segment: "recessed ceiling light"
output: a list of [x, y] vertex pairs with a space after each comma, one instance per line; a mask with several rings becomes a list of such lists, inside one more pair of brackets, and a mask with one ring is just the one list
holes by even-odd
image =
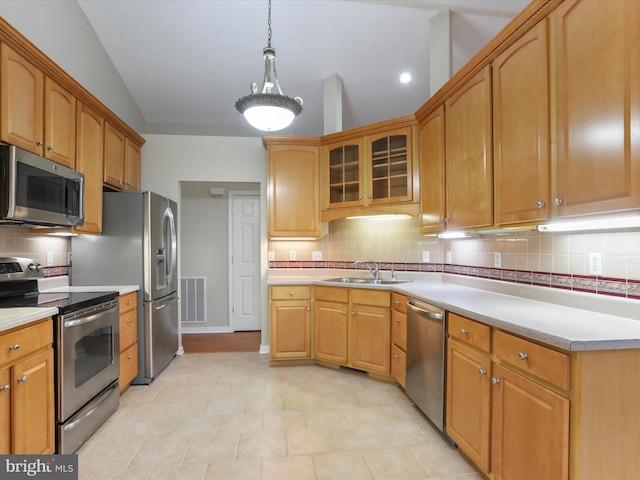
[[405, 72], [400, 75], [400, 82], [404, 84], [408, 83], [411, 81], [412, 77], [410, 73]]

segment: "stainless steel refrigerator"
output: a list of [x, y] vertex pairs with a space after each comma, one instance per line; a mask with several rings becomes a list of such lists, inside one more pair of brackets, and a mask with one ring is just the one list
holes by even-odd
[[138, 298], [138, 344], [139, 372], [132, 384], [149, 384], [172, 360], [179, 348], [179, 333], [177, 279], [177, 203], [169, 199], [148, 191], [126, 191], [122, 192], [104, 192], [103, 197], [103, 235], [73, 237], [71, 241], [70, 285], [75, 286], [98, 285], [139, 285]]

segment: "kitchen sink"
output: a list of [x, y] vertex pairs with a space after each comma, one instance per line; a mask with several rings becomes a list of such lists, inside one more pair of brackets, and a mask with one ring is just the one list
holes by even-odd
[[326, 279], [323, 281], [332, 282], [336, 282], [350, 284], [365, 284], [386, 285], [390, 285], [411, 282], [411, 280], [406, 280], [388, 279], [386, 280], [380, 279], [353, 277], [339, 277], [335, 278]]

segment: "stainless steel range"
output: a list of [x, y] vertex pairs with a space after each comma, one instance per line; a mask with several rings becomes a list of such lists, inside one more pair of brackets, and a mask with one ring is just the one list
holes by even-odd
[[42, 266], [36, 261], [25, 258], [0, 258], [0, 308], [11, 307], [57, 307], [59, 312], [54, 318], [54, 340], [56, 380], [56, 453], [67, 454], [74, 453], [119, 406], [119, 313], [117, 292], [69, 292], [59, 293], [39, 292], [37, 278], [42, 276]]

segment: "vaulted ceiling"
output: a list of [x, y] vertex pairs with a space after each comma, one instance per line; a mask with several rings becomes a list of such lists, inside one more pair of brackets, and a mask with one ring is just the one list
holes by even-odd
[[[413, 113], [429, 98], [430, 18], [444, 10], [452, 10], [452, 43], [453, 73], [459, 69], [528, 4], [526, 0], [272, 0], [272, 45], [276, 50], [279, 81], [284, 94], [304, 99], [304, 110], [291, 127], [278, 133], [289, 135], [323, 135], [323, 79], [336, 74], [343, 80], [343, 128], [347, 129]], [[267, 44], [267, 0], [77, 0], [134, 98], [148, 124], [148, 133], [175, 133], [209, 135], [259, 136], [264, 133], [249, 127], [233, 105], [237, 99], [250, 93], [250, 83], [261, 85], [264, 71], [262, 50]], [[407, 70], [414, 77], [410, 84], [400, 84], [398, 76]]]

